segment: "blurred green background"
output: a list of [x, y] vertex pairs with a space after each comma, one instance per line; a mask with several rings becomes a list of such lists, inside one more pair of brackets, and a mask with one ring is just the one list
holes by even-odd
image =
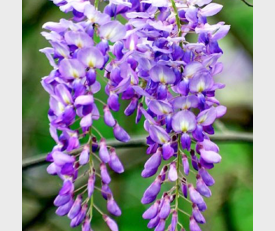
[[[45, 56], [37, 51], [49, 45], [40, 34], [42, 25], [48, 21], [58, 21], [61, 17], [69, 17], [64, 14], [48, 0], [23, 0], [23, 32], [22, 36], [23, 54], [23, 159], [50, 151], [54, 143], [49, 134], [49, 128], [47, 116], [48, 106], [48, 95], [41, 86], [40, 81], [41, 77], [48, 75], [51, 69]], [[228, 114], [221, 120], [229, 131], [252, 132], [253, 120], [252, 98], [253, 18], [253, 10], [240, 0], [218, 0], [213, 2], [224, 4], [223, 11], [210, 21], [224, 21], [231, 26], [230, 34], [219, 43], [224, 51], [222, 59], [224, 63], [224, 70], [217, 80], [226, 84], [226, 88], [219, 92], [217, 96], [223, 104], [228, 107]], [[212, 188], [213, 197], [206, 199], [208, 209], [204, 214], [208, 223], [202, 226], [203, 231], [253, 231], [252, 221], [253, 217], [253, 188], [252, 184], [253, 148], [252, 143], [238, 142], [218, 142], [223, 161], [210, 172], [216, 180], [216, 184]], [[52, 202], [62, 182], [56, 177], [47, 175], [46, 170], [47, 164], [23, 171], [23, 203], [22, 207], [23, 217], [23, 230], [34, 231], [58, 231], [73, 230], [69, 226], [69, 220], [65, 217], [57, 217]], [[127, 171], [122, 175], [113, 174], [111, 186], [124, 215], [116, 219], [122, 231], [134, 231], [147, 230], [147, 222], [140, 218], [146, 207], [140, 204], [140, 200], [144, 191], [153, 179], [142, 179], [140, 175], [144, 163], [148, 157], [144, 148], [118, 150]], [[134, 122], [134, 115], [127, 118], [121, 113], [114, 114], [122, 126], [129, 132], [131, 136], [144, 134], [142, 122], [138, 126]], [[96, 212], [92, 224], [93, 230], [108, 231], [107, 227]], [[112, 138], [112, 130], [107, 128], [100, 120], [96, 125], [106, 138]], [[100, 198], [97, 203], [99, 207], [106, 212], [106, 201]], [[188, 205], [182, 202], [181, 207], [188, 211]], [[187, 224], [187, 217], [181, 216], [180, 220]], [[106, 99], [102, 91], [99, 97]], [[123, 102], [125, 108], [128, 102]]]

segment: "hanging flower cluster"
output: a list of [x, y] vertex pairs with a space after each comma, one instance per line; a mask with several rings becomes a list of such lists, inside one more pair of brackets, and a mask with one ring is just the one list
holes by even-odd
[[[92, 198], [95, 186], [95, 178], [102, 181], [101, 194], [107, 201], [107, 209], [112, 215], [119, 216], [121, 212], [113, 197], [108, 185], [111, 180], [107, 170], [107, 165], [117, 173], [122, 173], [124, 169], [116, 154], [115, 149], [106, 145], [106, 141], [93, 125], [93, 120], [99, 120], [100, 114], [96, 102], [104, 104], [103, 117], [106, 125], [113, 128], [115, 138], [123, 143], [129, 141], [130, 137], [112, 116], [112, 111], [120, 111], [119, 96], [123, 100], [129, 100], [129, 104], [124, 113], [127, 117], [136, 111], [136, 123], [140, 122], [141, 116], [145, 117], [144, 128], [148, 133], [147, 142], [148, 146], [147, 153], [151, 155], [145, 164], [142, 176], [146, 178], [157, 174], [156, 178], [144, 193], [141, 202], [145, 204], [154, 203], [143, 213], [143, 218], [149, 220], [148, 228], [153, 228], [157, 231], [164, 231], [167, 226], [169, 231], [178, 230], [178, 226], [184, 231], [183, 225], [178, 220], [179, 211], [190, 217], [190, 231], [200, 231], [199, 223], [206, 223], [202, 213], [207, 208], [203, 198], [211, 196], [210, 186], [216, 183], [208, 171], [221, 161], [218, 146], [210, 140], [210, 135], [214, 134], [213, 122], [225, 114], [226, 110], [215, 97], [215, 91], [225, 86], [215, 81], [215, 76], [223, 70], [223, 64], [217, 61], [223, 53], [217, 42], [229, 32], [230, 27], [222, 22], [212, 25], [208, 24], [207, 18], [216, 14], [222, 9], [221, 5], [213, 3], [209, 0], [110, 0], [102, 12], [97, 10], [98, 0], [95, 1], [95, 8], [88, 0], [52, 0], [65, 13], [72, 12], [74, 18], [70, 21], [62, 19], [59, 23], [47, 22], [43, 28], [51, 32], [41, 32], [53, 47], [41, 50], [48, 58], [54, 70], [42, 80], [42, 85], [50, 95], [50, 107], [49, 114], [51, 134], [57, 144], [47, 159], [52, 162], [48, 168], [50, 174], [57, 175], [65, 182], [53, 204], [58, 207], [57, 215], [69, 215], [72, 227], [82, 224], [82, 230], [91, 230], [90, 224], [93, 207], [99, 211], [112, 231], [118, 230], [116, 223], [95, 205]], [[95, 96], [101, 87], [98, 78], [102, 78], [106, 81], [105, 91], [108, 96], [106, 104]], [[192, 210], [192, 215], [178, 207], [180, 198], [188, 201]], [[75, 182], [84, 175], [89, 175], [87, 184], [75, 190]], [[89, 137], [79, 156], [67, 154], [80, 148], [80, 139]], [[162, 184], [167, 182], [172, 182], [171, 189], [165, 192], [157, 200]], [[86, 164], [90, 168], [79, 177], [79, 170]], [[116, 19], [119, 14], [127, 20], [124, 26]], [[98, 159], [100, 172], [96, 172], [97, 167], [93, 159]], [[103, 77], [97, 73], [98, 69], [106, 71]], [[94, 131], [102, 137], [98, 144]], [[73, 129], [75, 124], [80, 124], [80, 129]], [[166, 224], [166, 220], [171, 216], [171, 224]], [[161, 169], [162, 159], [165, 163]]]
[[[58, 175], [63, 181], [63, 185], [53, 204], [58, 207], [55, 214], [62, 216], [67, 215], [71, 222], [71, 228], [82, 224], [82, 230], [87, 231], [91, 230], [90, 225], [93, 207], [100, 212], [111, 230], [118, 230], [116, 223], [109, 217], [101, 212], [93, 200], [93, 194], [95, 189], [99, 190], [107, 203], [107, 209], [113, 216], [121, 216], [121, 211], [114, 199], [112, 192], [109, 186], [111, 179], [108, 172], [108, 166], [117, 173], [122, 173], [124, 169], [113, 147], [107, 146], [106, 141], [93, 124], [93, 120], [99, 120], [100, 114], [96, 103], [102, 103], [104, 107], [104, 120], [106, 125], [112, 127], [116, 139], [122, 142], [126, 142], [130, 140], [129, 136], [113, 117], [109, 107], [95, 96], [102, 86], [98, 81], [99, 75], [97, 70], [104, 69], [109, 59], [109, 48], [108, 41], [114, 42], [125, 37], [126, 27], [106, 14], [99, 12], [87, 1], [55, 1], [65, 12], [70, 11], [76, 13], [75, 22], [62, 19], [59, 23], [49, 22], [42, 27], [50, 32], [42, 32], [42, 34], [50, 43], [52, 47], [40, 50], [48, 57], [53, 69], [49, 76], [42, 78], [42, 86], [50, 95], [50, 108], [48, 114], [50, 122], [50, 133], [57, 144], [47, 158], [51, 163], [47, 170], [49, 174]], [[95, 40], [96, 35], [105, 41], [96, 44]], [[101, 182], [102, 188], [95, 187], [96, 179]], [[95, 133], [101, 137], [99, 143], [96, 138]], [[114, 91], [119, 92], [121, 87], [117, 86]], [[83, 182], [87, 181], [78, 188], [76, 186]], [[86, 20], [77, 23], [81, 18]], [[73, 151], [77, 155], [69, 155]]]

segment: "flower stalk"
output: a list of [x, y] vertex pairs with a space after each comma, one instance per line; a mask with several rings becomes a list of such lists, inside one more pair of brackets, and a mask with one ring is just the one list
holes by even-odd
[[95, 0], [95, 1], [94, 5], [96, 10], [98, 9], [99, 1], [100, 0]]
[[178, 36], [181, 37], [182, 35], [181, 24], [179, 16], [177, 6], [176, 8], [176, 4], [174, 0], [171, 0], [172, 7], [175, 15], [176, 22], [178, 29]]

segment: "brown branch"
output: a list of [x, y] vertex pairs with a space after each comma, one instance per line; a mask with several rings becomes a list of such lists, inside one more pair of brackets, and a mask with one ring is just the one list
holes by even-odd
[[[229, 132], [228, 133], [220, 134], [216, 134], [212, 136], [211, 135], [211, 140], [221, 142], [245, 142], [252, 143], [253, 141], [253, 133]], [[132, 140], [127, 143], [122, 143], [116, 140], [111, 140], [107, 141], [107, 145], [118, 149], [121, 148], [128, 148], [147, 147], [145, 139], [146, 140], [144, 136], [140, 137], [135, 137], [131, 139]], [[27, 158], [23, 160], [22, 165], [22, 170], [27, 170], [27, 169], [47, 163], [45, 159], [47, 154], [39, 154], [39, 155]], [[82, 147], [81, 147], [69, 153], [72, 155], [74, 155], [82, 151]]]

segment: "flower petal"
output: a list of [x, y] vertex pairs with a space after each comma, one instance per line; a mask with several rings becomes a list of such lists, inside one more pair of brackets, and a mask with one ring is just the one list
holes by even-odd
[[223, 7], [222, 5], [215, 3], [210, 3], [210, 4], [206, 6], [200, 10], [200, 14], [205, 17], [213, 16], [214, 15], [218, 13]]
[[221, 27], [220, 28], [212, 37], [212, 40], [216, 41], [221, 39], [225, 37], [229, 31], [230, 29], [230, 25], [225, 25]]
[[118, 125], [118, 124], [117, 122], [113, 129], [114, 135], [116, 139], [122, 142], [127, 142], [131, 139], [129, 135], [122, 127]]
[[174, 131], [177, 132], [191, 132], [195, 130], [196, 126], [196, 120], [195, 116], [192, 112], [188, 111], [179, 111], [173, 116], [172, 121], [172, 126]]
[[197, 116], [197, 120], [199, 124], [203, 126], [207, 126], [213, 124], [213, 123], [217, 117], [216, 109], [214, 107], [210, 107], [212, 108], [203, 111]]
[[157, 115], [161, 115], [168, 114], [172, 112], [172, 108], [170, 104], [168, 102], [162, 101], [153, 100], [151, 101], [150, 102], [148, 106], [151, 111]]
[[192, 79], [191, 79], [189, 84], [190, 92], [194, 93], [201, 92], [209, 90], [213, 86], [214, 82], [212, 77], [209, 71], [205, 69], [202, 69], [202, 70], [196, 73]]
[[110, 42], [115, 42], [119, 40], [124, 38], [126, 34], [126, 27], [119, 22], [117, 21], [111, 21], [101, 26], [99, 30], [100, 32], [100, 36], [105, 39], [112, 41]]
[[64, 36], [67, 43], [67, 44], [72, 45], [74, 45], [78, 47], [79, 48], [89, 47], [93, 46], [94, 43], [92, 39], [89, 35], [84, 32], [76, 31], [67, 31]]
[[160, 82], [164, 84], [173, 84], [175, 82], [176, 78], [175, 73], [168, 67], [161, 65], [155, 65], [150, 71], [150, 76], [154, 82]]
[[177, 97], [173, 102], [173, 105], [174, 109], [188, 109], [192, 107], [193, 108], [197, 108], [198, 106], [199, 101], [198, 100], [197, 96], [193, 95], [190, 95], [186, 97], [185, 96], [181, 97]]
[[81, 61], [86, 67], [95, 68], [102, 68], [102, 67], [104, 63], [104, 58], [102, 54], [98, 48], [94, 47], [90, 47], [88, 48], [84, 48], [79, 51], [77, 55], [79, 61]]
[[79, 61], [75, 59], [64, 59], [60, 62], [59, 67], [59, 71], [62, 77], [66, 78], [67, 79], [72, 79], [77, 78], [84, 77], [86, 72], [85, 71], [85, 66]]
[[169, 135], [162, 127], [151, 125], [149, 129], [149, 134], [152, 140], [160, 144], [163, 144], [168, 142], [172, 139], [171, 138]]
[[186, 66], [183, 73], [186, 78], [191, 79], [194, 75], [196, 73], [200, 70], [203, 69], [203, 65], [199, 62], [195, 61], [193, 62], [192, 62], [187, 65]]
[[217, 153], [213, 151], [207, 151], [203, 149], [201, 151], [200, 149], [201, 156], [205, 162], [206, 161], [208, 163], [219, 163], [221, 160], [222, 159], [221, 156]]

